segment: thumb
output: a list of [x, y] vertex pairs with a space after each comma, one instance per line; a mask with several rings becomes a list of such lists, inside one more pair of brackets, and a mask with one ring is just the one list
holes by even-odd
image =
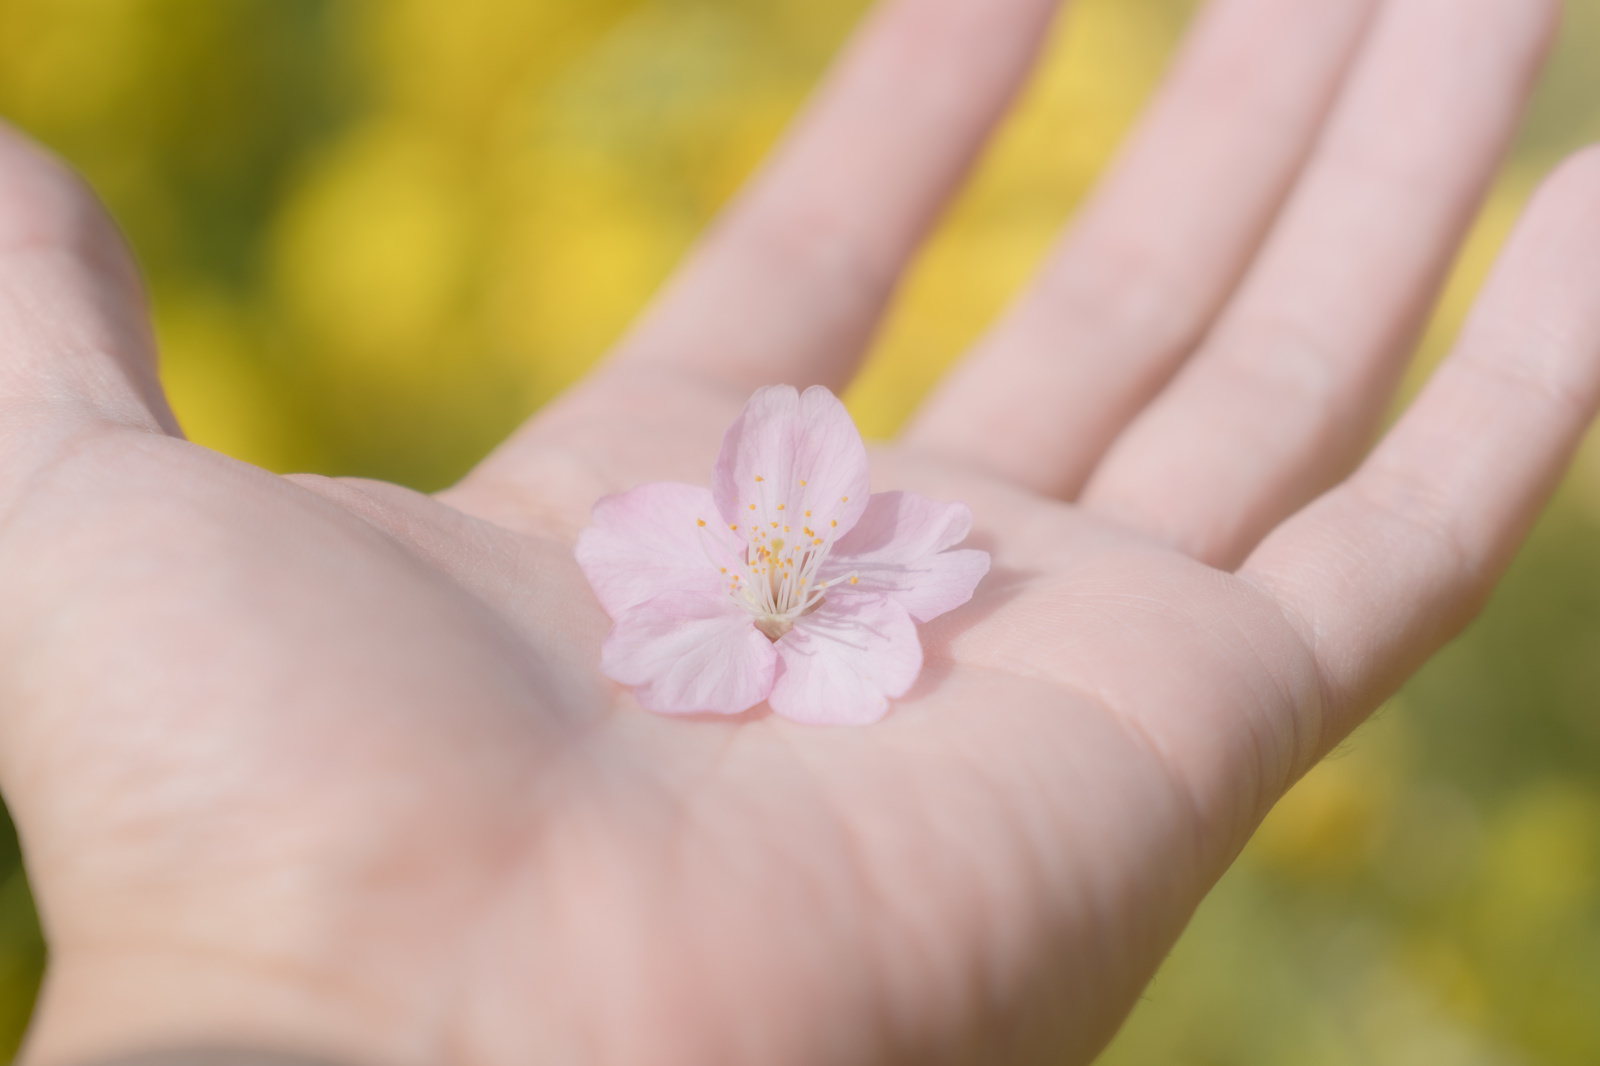
[[121, 427], [181, 435], [159, 383], [154, 343], [137, 267], [114, 224], [83, 181], [68, 168], [7, 125], [0, 123], [0, 477], [26, 475], [52, 446], [97, 428]]

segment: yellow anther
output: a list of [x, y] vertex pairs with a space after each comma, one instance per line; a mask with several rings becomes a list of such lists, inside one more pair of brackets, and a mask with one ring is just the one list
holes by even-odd
[[730, 524], [730, 529], [733, 531], [737, 531], [739, 527], [735, 524]]
[[837, 527], [838, 523], [837, 524], [837, 520], [831, 520], [831, 526], [833, 527]]
[[752, 504], [749, 505], [749, 509], [753, 511], [754, 510], [756, 509], [756, 505], [752, 503]]
[[755, 475], [755, 481], [760, 482], [764, 482], [764, 477], [759, 475]]
[[812, 543], [816, 546], [820, 546], [823, 542], [821, 538], [815, 538]]
[[786, 505], [782, 503], [778, 504], [776, 509], [779, 511], [785, 511]]
[[799, 480], [799, 484], [803, 487], [807, 485], [807, 481], [803, 480]]
[[702, 519], [697, 519], [697, 525], [700, 527], [706, 527], [706, 522]]
[[850, 584], [854, 585], [858, 583], [858, 578], [855, 576], [851, 576], [850, 580]]
[[846, 503], [848, 502], [848, 498], [849, 497], [845, 496], [841, 498], [841, 501]]

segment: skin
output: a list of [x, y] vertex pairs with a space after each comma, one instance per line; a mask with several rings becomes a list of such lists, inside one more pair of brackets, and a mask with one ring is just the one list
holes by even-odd
[[1600, 400], [1600, 153], [1573, 158], [1536, 197], [1454, 354], [1392, 430], [1369, 447], [1415, 333], [1514, 125], [1557, 18], [1547, 0], [1214, 0], [1119, 163], [1014, 307], [875, 462], [874, 485], [968, 502], [995, 568], [971, 604], [921, 629], [929, 664], [913, 692], [872, 728], [798, 727], [759, 708], [735, 718], [652, 716], [597, 672], [606, 621], [569, 551], [595, 497], [652, 479], [706, 482], [721, 432], [760, 383], [846, 385], [902, 268], [1018, 87], [1055, 6], [1043, 0], [896, 0], [872, 14], [790, 137], [621, 346], [587, 381], [534, 418], [458, 486], [433, 498], [375, 482], [271, 475], [184, 442], [161, 396], [136, 276], [112, 228], [69, 172], [10, 132], [0, 140], [0, 782], [18, 824], [52, 956], [24, 1061], [49, 1066], [158, 1046], [248, 1046], [371, 1064], [1085, 1062], [1106, 1042], [1198, 903], [1278, 797], [1477, 611], [1552, 489]]

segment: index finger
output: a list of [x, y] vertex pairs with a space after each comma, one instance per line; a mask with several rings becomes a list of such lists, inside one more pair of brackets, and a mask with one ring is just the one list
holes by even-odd
[[968, 169], [1031, 67], [1061, 0], [890, 0], [871, 14], [789, 135], [599, 372], [524, 426], [449, 494], [452, 504], [502, 516], [501, 496], [547, 490], [541, 470], [558, 453], [583, 455], [582, 491], [562, 493], [574, 499], [657, 477], [700, 477], [721, 432], [753, 388], [774, 383], [843, 387], [855, 371], [903, 268]]
[[1032, 67], [1060, 0], [890, 0], [870, 15], [774, 156], [721, 218], [618, 353], [622, 360], [670, 365], [732, 383], [743, 391], [779, 382], [840, 388], [849, 381], [904, 266], [968, 170]]

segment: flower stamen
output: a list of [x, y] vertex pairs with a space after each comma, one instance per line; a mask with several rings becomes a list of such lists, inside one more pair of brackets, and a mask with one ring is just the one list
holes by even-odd
[[[755, 627], [774, 643], [791, 631], [797, 619], [822, 607], [829, 588], [843, 581], [854, 582], [855, 574], [841, 575], [830, 580], [821, 580], [820, 571], [827, 561], [837, 535], [838, 521], [832, 518], [828, 530], [821, 533], [805, 525], [803, 539], [789, 540], [792, 527], [775, 520], [780, 512], [788, 513], [787, 501], [773, 503], [765, 492], [765, 477], [756, 475], [756, 499], [746, 506], [757, 514], [744, 534], [745, 548], [741, 558], [732, 559], [734, 572], [728, 586], [729, 596], [752, 616]], [[807, 481], [801, 479], [798, 508], [809, 518]]]

